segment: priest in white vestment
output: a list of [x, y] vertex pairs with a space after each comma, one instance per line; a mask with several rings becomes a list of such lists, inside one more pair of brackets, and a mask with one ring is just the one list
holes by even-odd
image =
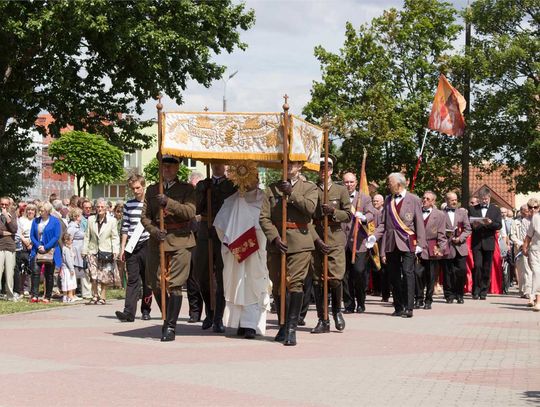
[[233, 328], [237, 328], [238, 335], [251, 339], [257, 335], [264, 335], [266, 326], [266, 313], [269, 308], [270, 301], [269, 294], [269, 275], [267, 267], [266, 250], [266, 238], [259, 225], [259, 216], [262, 204], [264, 193], [261, 189], [255, 187], [247, 191], [240, 190], [225, 200], [213, 223], [222, 243], [221, 247], [224, 266], [223, 275], [226, 306], [224, 314], [224, 325]]

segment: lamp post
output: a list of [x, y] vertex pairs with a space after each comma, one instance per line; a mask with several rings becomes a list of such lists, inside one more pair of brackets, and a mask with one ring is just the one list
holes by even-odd
[[226, 78], [222, 79], [224, 80], [224, 85], [223, 104], [223, 112], [226, 112], [227, 110], [227, 103], [226, 96], [227, 82], [232, 78], [238, 73], [238, 70], [236, 70]]

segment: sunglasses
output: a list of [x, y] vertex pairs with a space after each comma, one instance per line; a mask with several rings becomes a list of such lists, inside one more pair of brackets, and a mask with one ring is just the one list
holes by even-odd
[[534, 206], [529, 206], [528, 204], [528, 208], [531, 210], [533, 209], [536, 210], [540, 207], [538, 205]]

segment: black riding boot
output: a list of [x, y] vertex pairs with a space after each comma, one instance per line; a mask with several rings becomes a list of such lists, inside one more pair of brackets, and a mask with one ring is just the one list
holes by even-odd
[[303, 292], [292, 292], [288, 295], [290, 296], [290, 301], [286, 326], [286, 335], [284, 343], [285, 346], [294, 346], [297, 344], [296, 337], [296, 331], [298, 323], [299, 315], [301, 311], [303, 299]]
[[[154, 291], [153, 292], [154, 296], [160, 310], [161, 314], [163, 314], [161, 298], [161, 292], [160, 290], [156, 290]], [[166, 318], [163, 322], [162, 329], [162, 337], [164, 337], [166, 332], [167, 326], [167, 320]], [[167, 310], [168, 306], [167, 305], [168, 301], [168, 297], [167, 295], [166, 300], [165, 310]]]
[[275, 296], [274, 298], [274, 302], [276, 310], [278, 321], [279, 329], [276, 335], [274, 340], [278, 342], [283, 342], [285, 339], [285, 323], [281, 324], [280, 318], [281, 312], [280, 314], [281, 306], [281, 297], [279, 296]]
[[315, 300], [317, 312], [318, 320], [317, 326], [310, 331], [313, 334], [325, 333], [330, 332], [330, 327], [329, 320], [324, 318], [324, 293], [322, 285], [314, 285], [313, 289], [314, 289]]
[[225, 306], [225, 300], [223, 296], [216, 296], [215, 308], [213, 323], [213, 332], [218, 333], [225, 333], [225, 328], [223, 322], [223, 317]]
[[166, 329], [161, 339], [162, 342], [172, 341], [176, 340], [175, 339], [177, 320], [180, 312], [182, 301], [182, 295], [176, 294], [170, 294], [168, 300], [167, 304], [166, 325]]
[[339, 331], [343, 331], [345, 328], [345, 321], [341, 312], [342, 292], [342, 288], [341, 283], [336, 287], [331, 288], [332, 307], [332, 311], [336, 329]]

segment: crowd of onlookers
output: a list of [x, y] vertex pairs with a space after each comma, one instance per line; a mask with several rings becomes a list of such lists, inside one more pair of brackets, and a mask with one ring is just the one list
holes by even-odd
[[86, 299], [98, 304], [104, 304], [106, 300], [106, 290], [108, 286], [122, 287], [123, 265], [117, 258], [120, 246], [119, 233], [123, 211], [123, 203], [107, 202], [100, 198], [94, 202], [74, 195], [70, 199], [58, 200], [55, 194], [51, 194], [48, 201], [33, 200], [15, 203], [10, 197], [0, 197], [0, 277], [2, 298], [9, 301], [19, 301], [26, 297], [32, 302], [49, 302], [54, 298], [69, 303]]
[[[0, 270], [1, 298], [10, 301], [19, 301], [25, 297], [32, 302], [48, 302], [54, 298], [69, 303], [85, 299], [92, 303], [105, 304], [107, 286], [122, 287], [124, 277], [124, 265], [118, 257], [120, 246], [120, 230], [124, 204], [108, 202], [101, 198], [95, 201], [77, 196], [61, 200], [53, 193], [47, 201], [34, 200], [15, 203], [10, 197], [0, 197]], [[519, 295], [527, 300], [529, 306], [540, 309], [540, 304], [535, 305], [536, 295], [540, 287], [540, 282], [533, 278], [533, 269], [539, 267], [540, 259], [540, 214], [533, 218], [539, 211], [539, 200], [531, 197], [528, 202], [520, 207], [516, 214], [511, 209], [501, 208], [502, 226], [498, 235], [498, 241], [502, 267], [502, 291], [507, 294], [510, 287], [517, 283]], [[382, 196], [376, 195], [373, 204], [380, 204], [377, 199], [382, 202]], [[478, 205], [477, 198], [471, 198], [470, 206]]]
[[518, 285], [519, 294], [528, 301], [528, 306], [540, 311], [540, 304], [537, 303], [536, 298], [540, 292], [540, 284], [538, 272], [540, 268], [540, 216], [539, 211], [540, 203], [537, 198], [530, 198], [527, 203], [521, 206], [515, 217], [511, 209], [501, 208], [502, 220], [502, 226], [499, 241], [500, 252], [503, 259], [503, 275], [506, 281], [505, 288], [515, 280]]

